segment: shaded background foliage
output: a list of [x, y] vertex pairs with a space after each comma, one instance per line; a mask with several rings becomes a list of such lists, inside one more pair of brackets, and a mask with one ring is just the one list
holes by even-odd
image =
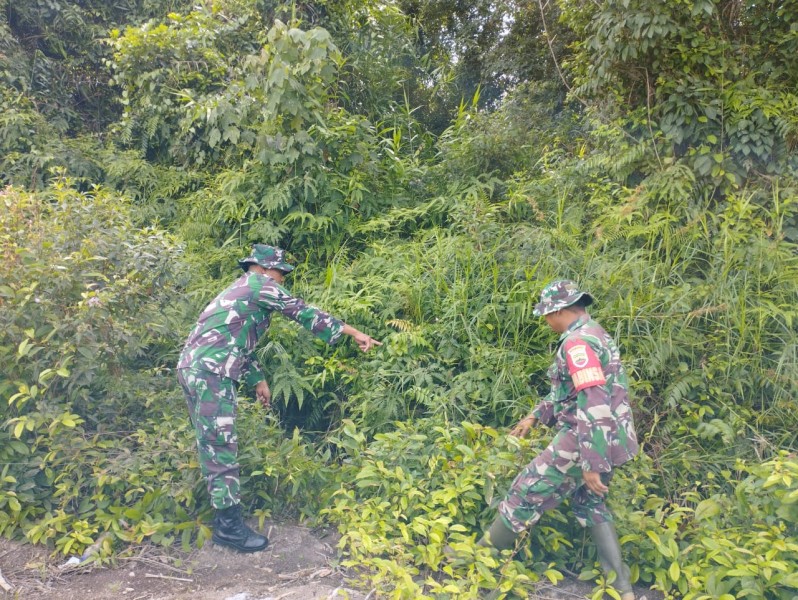
[[[330, 349], [279, 318], [258, 349], [273, 391], [276, 409], [268, 415], [242, 395], [241, 442], [246, 506], [257, 515], [325, 519], [341, 527], [344, 559], [366, 566], [369, 583], [397, 597], [474, 597], [482, 587], [520, 595], [540, 576], [556, 581], [564, 567], [596, 580], [598, 595], [609, 585], [594, 569], [594, 552], [563, 512], [555, 511], [534, 530], [523, 563], [496, 559], [474, 549], [473, 538], [517, 468], [546, 441], [546, 431], [521, 444], [500, 433], [543, 395], [555, 336], [530, 314], [541, 286], [555, 277], [577, 278], [600, 299], [593, 312], [620, 343], [631, 376], [644, 454], [613, 481], [619, 528], [639, 582], [685, 598], [793, 597], [798, 581], [790, 566], [798, 560], [796, 437], [796, 303], [798, 299], [795, 54], [798, 8], [791, 2], [605, 0], [601, 2], [329, 1], [314, 3], [243, 0], [194, 4], [151, 0], [126, 3], [17, 2], [0, 4], [0, 177], [7, 187], [0, 198], [0, 407], [0, 531], [71, 554], [110, 529], [115, 540], [189, 544], [206, 540], [208, 507], [172, 365], [197, 312], [233, 277], [235, 260], [256, 240], [286, 246], [299, 264], [290, 283], [296, 292], [382, 339], [386, 345], [365, 357], [347, 343]], [[478, 555], [472, 567], [431, 576], [448, 541]]]

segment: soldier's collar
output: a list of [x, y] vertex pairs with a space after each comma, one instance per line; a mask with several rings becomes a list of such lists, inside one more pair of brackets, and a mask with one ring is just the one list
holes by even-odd
[[561, 342], [567, 338], [572, 332], [588, 323], [591, 318], [589, 314], [585, 313], [572, 323], [561, 335], [558, 342]]

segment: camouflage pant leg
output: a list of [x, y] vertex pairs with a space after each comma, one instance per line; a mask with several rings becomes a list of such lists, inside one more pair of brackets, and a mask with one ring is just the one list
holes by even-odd
[[[611, 522], [614, 520], [612, 515], [605, 503], [605, 499], [592, 492], [584, 485], [580, 485], [574, 493], [570, 501], [571, 507], [575, 517], [582, 527], [591, 527], [606, 522]], [[612, 478], [612, 472], [601, 474], [601, 479], [603, 483], [609, 487], [610, 482]], [[582, 479], [580, 470], [580, 480]]]
[[232, 506], [240, 502], [240, 490], [239, 467], [237, 460], [238, 447], [235, 422], [236, 418], [237, 401], [234, 381], [210, 372], [192, 369], [178, 369], [178, 378], [185, 394], [198, 445], [200, 464], [202, 473], [206, 478], [212, 506], [220, 510]]
[[568, 429], [561, 429], [547, 448], [532, 461], [515, 479], [506, 497], [499, 505], [499, 513], [506, 525], [518, 534], [537, 523], [545, 511], [555, 508], [565, 499], [573, 496], [573, 507], [575, 516], [582, 526], [610, 520], [609, 512], [602, 498], [588, 490], [583, 484], [578, 442], [575, 431]]

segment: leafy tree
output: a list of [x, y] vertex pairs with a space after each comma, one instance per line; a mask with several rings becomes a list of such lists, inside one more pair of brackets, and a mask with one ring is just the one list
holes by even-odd
[[622, 0], [599, 3], [564, 3], [564, 17], [573, 24], [580, 37], [571, 67], [576, 79], [575, 95], [598, 99], [600, 110], [611, 117], [629, 106], [630, 116], [623, 127], [641, 143], [652, 147], [646, 155], [657, 160], [652, 166], [640, 165], [643, 175], [682, 163], [697, 175], [710, 193], [716, 188], [721, 195], [755, 180], [796, 171], [796, 108], [798, 100], [794, 92], [796, 82], [794, 29], [798, 14], [792, 3], [727, 2], [723, 0], [699, 0], [683, 3], [664, 3]]
[[[413, 97], [427, 115], [424, 120], [437, 132], [447, 128], [453, 106], [463, 99], [471, 99], [478, 93], [481, 107], [498, 107], [504, 95], [521, 83], [538, 82], [559, 82], [551, 53], [560, 61], [570, 56], [568, 46], [574, 38], [567, 25], [559, 20], [560, 9], [556, 3], [546, 3], [545, 7], [536, 2], [511, 0], [499, 2], [462, 2], [455, 0], [403, 0], [400, 4], [407, 15], [412, 19], [417, 31], [416, 45], [429, 66], [418, 78], [422, 85]], [[439, 98], [425, 95], [423, 87], [429, 87], [428, 81], [436, 82], [446, 91]]]
[[73, 177], [95, 182], [103, 177], [103, 171], [94, 158], [101, 148], [96, 139], [119, 115], [121, 105], [113, 90], [107, 85], [110, 75], [105, 65], [111, 51], [105, 43], [110, 29], [120, 22], [135, 22], [180, 6], [181, 2], [162, 2], [154, 0], [133, 0], [111, 3], [95, 1], [81, 2], [47, 2], [40, 0], [0, 1], [0, 105], [3, 115], [0, 126], [0, 180], [37, 188], [52, 177], [50, 168], [65, 167]]

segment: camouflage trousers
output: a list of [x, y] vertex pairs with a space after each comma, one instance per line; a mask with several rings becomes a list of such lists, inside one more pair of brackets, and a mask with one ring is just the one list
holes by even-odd
[[197, 440], [201, 472], [206, 479], [212, 506], [217, 509], [224, 509], [240, 503], [240, 486], [236, 424], [237, 399], [236, 394], [236, 381], [207, 371], [190, 369], [178, 369], [178, 379], [185, 394], [189, 412]]
[[[568, 498], [575, 518], [584, 527], [612, 521], [612, 516], [602, 497], [590, 491], [583, 483], [580, 455], [576, 431], [564, 427], [556, 435], [548, 447], [531, 462], [524, 469], [515, 479], [507, 495], [499, 505], [499, 513], [507, 526], [518, 534], [537, 523], [545, 511], [555, 508]], [[612, 474], [606, 472], [600, 476], [605, 485], [609, 484]]]

